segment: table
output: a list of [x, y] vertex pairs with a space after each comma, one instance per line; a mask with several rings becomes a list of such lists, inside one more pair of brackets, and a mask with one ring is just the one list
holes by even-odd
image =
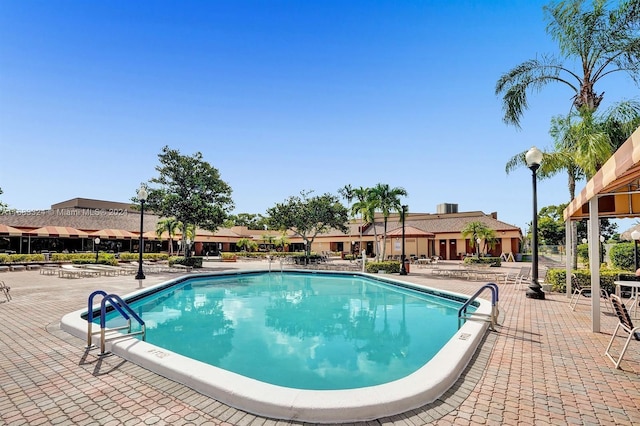
[[631, 288], [631, 296], [629, 300], [633, 300], [633, 302], [629, 305], [628, 310], [630, 314], [633, 308], [635, 314], [637, 309], [640, 286], [640, 281], [626, 281], [622, 280], [620, 281], [614, 281], [616, 288], [615, 293], [619, 298], [621, 294], [621, 287], [627, 287]]

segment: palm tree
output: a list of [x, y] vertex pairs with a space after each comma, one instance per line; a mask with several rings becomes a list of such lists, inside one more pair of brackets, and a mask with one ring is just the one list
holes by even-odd
[[181, 228], [181, 222], [172, 217], [159, 220], [156, 227], [156, 235], [161, 239], [164, 232], [168, 232], [168, 236], [169, 256], [173, 255], [173, 238], [175, 237], [177, 230]]
[[362, 230], [367, 212], [369, 208], [367, 200], [368, 198], [369, 188], [365, 188], [361, 186], [352, 190], [351, 200], [357, 200], [351, 207], [351, 213], [354, 217], [360, 214], [361, 220], [361, 224], [359, 227], [359, 250], [362, 251]]
[[470, 245], [471, 247], [475, 247], [478, 255], [480, 254], [480, 250], [479, 243], [477, 247], [476, 246], [478, 239], [485, 240], [485, 244], [489, 244], [491, 247], [495, 242], [496, 235], [495, 231], [483, 223], [479, 221], [474, 221], [466, 224], [464, 228], [461, 231], [462, 236], [466, 238], [466, 237], [471, 236]]
[[[496, 95], [502, 95], [502, 102], [504, 113], [503, 122], [519, 127], [524, 110], [528, 108], [527, 94], [531, 91], [538, 91], [550, 83], [561, 83], [574, 92], [572, 106], [579, 110], [595, 111], [602, 101], [604, 92], [598, 93], [594, 87], [604, 77], [615, 72], [626, 72], [636, 83], [640, 74], [640, 38], [637, 31], [637, 26], [640, 19], [640, 2], [633, 0], [620, 1], [617, 8], [608, 12], [606, 0], [592, 0], [591, 10], [586, 10], [583, 6], [586, 0], [566, 0], [544, 6], [543, 10], [548, 21], [547, 32], [558, 44], [560, 56], [546, 55], [526, 61], [502, 75], [497, 82], [495, 89]], [[563, 60], [567, 63], [580, 62], [580, 71], [574, 71], [564, 65]]]
[[373, 189], [373, 197], [376, 197], [379, 201], [379, 207], [383, 215], [384, 221], [384, 232], [385, 244], [383, 244], [382, 257], [383, 261], [385, 259], [387, 228], [388, 218], [393, 210], [394, 211], [400, 213], [402, 212], [402, 208], [400, 200], [400, 196], [407, 196], [407, 191], [401, 187], [396, 187], [392, 188], [387, 184], [378, 183]]

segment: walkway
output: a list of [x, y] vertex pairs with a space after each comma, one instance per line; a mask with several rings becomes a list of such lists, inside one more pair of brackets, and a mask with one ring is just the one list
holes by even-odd
[[[10, 287], [13, 301], [0, 304], [0, 424], [14, 425], [62, 424], [139, 425], [295, 425], [300, 423], [261, 418], [239, 411], [114, 356], [98, 359], [93, 351], [85, 354], [84, 342], [61, 331], [58, 322], [63, 315], [83, 307], [90, 292], [98, 288], [123, 295], [137, 288], [138, 283], [131, 277], [109, 277], [78, 279], [61, 279], [55, 276], [40, 275], [37, 271], [3, 272], [0, 277]], [[405, 414], [365, 423], [369, 425], [543, 425], [572, 424], [629, 425], [640, 424], [640, 342], [633, 342], [619, 370], [615, 370], [604, 351], [616, 322], [606, 310], [602, 318], [602, 333], [591, 333], [589, 299], [582, 298], [575, 312], [569, 310], [565, 294], [548, 294], [546, 301], [527, 299], [522, 289], [501, 285], [500, 325], [497, 332], [489, 333], [481, 349], [456, 385], [435, 403]], [[468, 294], [479, 288], [480, 283], [436, 278], [426, 269], [412, 270], [406, 279], [411, 282]], [[219, 268], [267, 268], [266, 263], [254, 262], [209, 264]], [[149, 286], [176, 275], [147, 275], [144, 285]]]

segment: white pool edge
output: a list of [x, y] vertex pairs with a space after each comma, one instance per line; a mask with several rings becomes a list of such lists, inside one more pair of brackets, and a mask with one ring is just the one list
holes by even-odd
[[[468, 320], [434, 357], [431, 361], [407, 377], [385, 384], [357, 389], [329, 391], [300, 390], [268, 384], [197, 361], [133, 338], [124, 338], [106, 342], [106, 350], [153, 372], [180, 383], [230, 406], [256, 415], [281, 419], [307, 422], [328, 423], [366, 421], [402, 413], [435, 401], [454, 384], [470, 361], [486, 332], [488, 325], [486, 321]], [[82, 309], [65, 315], [61, 320], [61, 330], [86, 341], [87, 323], [81, 316], [87, 309]], [[475, 312], [480, 317], [489, 317], [491, 313], [491, 303], [483, 299], [477, 299], [480, 305]], [[397, 282], [407, 286], [421, 288], [417, 285], [385, 277], [385, 281]], [[449, 294], [465, 298], [469, 296], [431, 288], [434, 292]], [[99, 347], [99, 335], [93, 335], [93, 343]], [[162, 283], [150, 288], [167, 285]], [[94, 326], [94, 332], [100, 330]]]

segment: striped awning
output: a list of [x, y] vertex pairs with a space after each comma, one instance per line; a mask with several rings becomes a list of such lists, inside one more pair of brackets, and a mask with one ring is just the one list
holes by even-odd
[[598, 217], [621, 218], [629, 218], [640, 217], [640, 126], [602, 167], [586, 185], [577, 197], [573, 199], [564, 211], [564, 220], [577, 220], [589, 217], [589, 203], [594, 197], [598, 197]]
[[4, 225], [0, 224], [0, 236], [18, 236], [27, 235], [27, 233], [26, 232], [16, 228], [6, 225]]
[[135, 239], [140, 238], [135, 234], [126, 230], [118, 229], [105, 229], [89, 233], [89, 237], [93, 238], [97, 237], [103, 239]]
[[41, 237], [64, 238], [87, 238], [89, 237], [88, 233], [71, 227], [55, 226], [45, 226], [28, 232], [27, 234], [33, 236]]

